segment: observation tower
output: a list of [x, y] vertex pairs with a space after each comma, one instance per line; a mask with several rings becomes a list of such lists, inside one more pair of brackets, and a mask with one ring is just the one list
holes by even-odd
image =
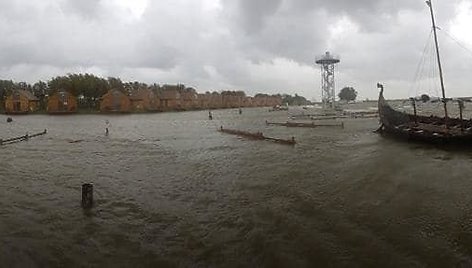
[[316, 64], [321, 65], [321, 82], [322, 96], [323, 108], [335, 108], [335, 65], [340, 62], [340, 57], [331, 55], [328, 51], [324, 55], [316, 58]]

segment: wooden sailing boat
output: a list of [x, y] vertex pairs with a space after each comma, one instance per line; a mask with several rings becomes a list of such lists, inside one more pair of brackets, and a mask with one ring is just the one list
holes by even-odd
[[377, 84], [380, 90], [378, 102], [378, 108], [381, 125], [377, 132], [389, 134], [398, 137], [413, 140], [435, 143], [468, 143], [472, 144], [472, 120], [465, 120], [462, 118], [463, 102], [458, 99], [460, 114], [460, 118], [449, 118], [447, 108], [447, 100], [444, 87], [444, 82], [440, 58], [437, 34], [434, 14], [431, 0], [425, 2], [430, 8], [438, 66], [442, 93], [442, 100], [444, 108], [444, 117], [434, 116], [423, 116], [417, 115], [415, 103], [413, 101], [414, 114], [410, 114], [394, 110], [385, 100], [383, 94], [383, 85]]

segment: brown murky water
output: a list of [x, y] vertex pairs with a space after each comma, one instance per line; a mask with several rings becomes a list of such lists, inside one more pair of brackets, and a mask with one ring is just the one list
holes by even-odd
[[[215, 120], [209, 122], [206, 111], [177, 113], [110, 116], [92, 115], [60, 116], [16, 116], [11, 124], [6, 123], [6, 116], [0, 116], [0, 137], [7, 137], [48, 130], [48, 134], [29, 141], [0, 147], [0, 264], [7, 267], [121, 266], [130, 267], [322, 267], [332, 266], [365, 267], [451, 266], [472, 264], [472, 150], [451, 150], [381, 138], [372, 132], [377, 126], [377, 119], [345, 120], [345, 128], [327, 128], [307, 129], [266, 126], [264, 120], [287, 120], [287, 112], [269, 112], [265, 109], [246, 109], [241, 116], [236, 110], [213, 111]], [[267, 135], [283, 138], [294, 136], [300, 143], [294, 147], [265, 142], [248, 140], [217, 132], [220, 125], [233, 128], [262, 131]], [[85, 214], [80, 206], [81, 186], [85, 182], [94, 182], [96, 207]], [[110, 136], [103, 135], [106, 119], [112, 123]]]

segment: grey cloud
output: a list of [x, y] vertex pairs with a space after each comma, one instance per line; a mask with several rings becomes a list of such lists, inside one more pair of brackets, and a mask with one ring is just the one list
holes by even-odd
[[[264, 1], [238, 0], [232, 1], [228, 0], [224, 2], [227, 8], [231, 10], [237, 10], [238, 18], [238, 25], [243, 28], [249, 33], [260, 30], [263, 26], [272, 27], [264, 22], [272, 16], [294, 18], [311, 16], [320, 11], [325, 11], [327, 14], [325, 23], [329, 23], [333, 21], [341, 15], [347, 15], [360, 26], [362, 30], [369, 31], [383, 31], [395, 22], [396, 15], [400, 12], [406, 10], [420, 10], [426, 7], [424, 1], [400, 0], [396, 1], [386, 0], [333, 0], [329, 1], [319, 0], [300, 0], [294, 1], [290, 0]], [[449, 14], [453, 11], [453, 5], [444, 5], [444, 3], [437, 3], [442, 12]]]
[[239, 0], [235, 1], [231, 0], [224, 0], [224, 4], [229, 11], [230, 17], [238, 23], [244, 30], [248, 34], [255, 34], [259, 32], [265, 25], [265, 19], [273, 15], [277, 12], [281, 5], [283, 0], [260, 0], [256, 1], [250, 0]]
[[[112, 76], [122, 75], [123, 80], [140, 78], [147, 82], [180, 82], [195, 86], [201, 90], [227, 88], [245, 89], [250, 94], [253, 90], [271, 92], [306, 92], [319, 99], [319, 69], [314, 63], [314, 57], [328, 50], [341, 55], [342, 60], [339, 66], [339, 86], [353, 84], [359, 87], [362, 96], [376, 97], [375, 83], [379, 80], [394, 81], [398, 85], [404, 85], [412, 79], [430, 28], [428, 11], [423, 1], [402, 0], [396, 1], [376, 0], [335, 0], [331, 1], [311, 0], [278, 0], [274, 1], [220, 0], [221, 8], [208, 10], [202, 1], [180, 0], [150, 0], [143, 16], [135, 19], [123, 18], [123, 12], [116, 9], [106, 1], [93, 0], [79, 1], [74, 0], [10, 1], [0, 1], [0, 35], [5, 37], [0, 44], [0, 77], [24, 80], [47, 79], [51, 76], [72, 71], [89, 70]], [[462, 77], [470, 71], [451, 44], [442, 41], [447, 82], [461, 87], [457, 94], [464, 91]], [[454, 16], [455, 6], [460, 0], [435, 2], [439, 26], [447, 27]], [[353, 23], [352, 28], [333, 39], [329, 28], [344, 20]], [[291, 67], [283, 66], [284, 62], [295, 62]], [[452, 72], [451, 68], [459, 65], [463, 67]], [[285, 67], [291, 74], [283, 75]], [[302, 75], [293, 75], [298, 69]], [[399, 89], [395, 94], [403, 96]], [[277, 74], [271, 73], [276, 68]]]
[[62, 3], [63, 10], [64, 10], [70, 14], [73, 14], [81, 16], [88, 19], [92, 19], [95, 18], [100, 15], [103, 10], [101, 8], [100, 4], [101, 0], [64, 0], [66, 1]]

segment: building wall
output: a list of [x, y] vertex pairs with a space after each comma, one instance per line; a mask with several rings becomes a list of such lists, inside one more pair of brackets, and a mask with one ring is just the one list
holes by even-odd
[[162, 110], [166, 111], [179, 110], [181, 109], [180, 102], [180, 100], [176, 99], [161, 99], [160, 102]]
[[216, 93], [212, 93], [211, 95], [210, 104], [210, 108], [215, 109], [223, 108], [223, 98], [221, 94]]
[[185, 93], [181, 93], [181, 108], [187, 110], [189, 110], [194, 109], [198, 107], [198, 99], [197, 94], [196, 94], [192, 92], [183, 92]]
[[48, 98], [47, 109], [48, 113], [73, 113], [77, 112], [77, 98], [69, 93], [67, 92], [58, 92]]
[[25, 113], [37, 111], [39, 105], [37, 100], [31, 100], [24, 95], [17, 92], [14, 92], [5, 98], [5, 113]]
[[102, 99], [100, 105], [100, 111], [103, 112], [130, 112], [131, 106], [130, 98], [118, 90], [111, 90], [106, 93], [106, 94], [102, 96]]
[[135, 99], [133, 100], [134, 99], [130, 100], [130, 107], [131, 111], [136, 112], [142, 112], [147, 111], [147, 106], [149, 105], [146, 105], [146, 101], [142, 99], [138, 99], [138, 100]]
[[160, 108], [160, 100], [158, 96], [151, 90], [147, 89], [140, 89], [137, 91], [132, 93], [132, 96], [130, 97], [131, 105], [131, 110], [134, 111], [138, 112], [151, 111], [158, 111]]
[[160, 105], [161, 109], [165, 111], [176, 110], [180, 110], [181, 108], [181, 101], [180, 94], [177, 90], [171, 89], [173, 90], [166, 90], [162, 92], [161, 91], [160, 100]]
[[201, 109], [207, 109], [211, 108], [211, 94], [198, 94], [197, 100], [198, 102], [198, 108]]
[[223, 95], [223, 107], [226, 108], [236, 108], [240, 107], [243, 103], [242, 98], [241, 96], [227, 95]]
[[148, 111], [159, 111], [161, 107], [160, 105], [160, 101], [159, 96], [152, 91], [150, 90], [149, 94], [148, 95], [149, 99], [148, 100]]

